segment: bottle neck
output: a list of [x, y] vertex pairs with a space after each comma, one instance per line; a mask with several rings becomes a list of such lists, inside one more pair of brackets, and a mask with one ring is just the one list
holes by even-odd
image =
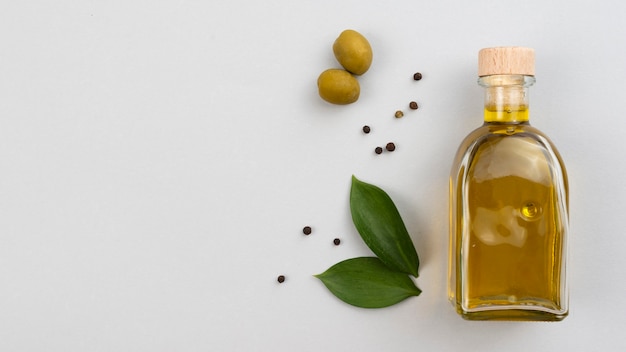
[[532, 76], [520, 75], [491, 75], [478, 78], [478, 83], [485, 88], [484, 115], [484, 119], [485, 123], [497, 123], [508, 124], [527, 123], [529, 119], [529, 107], [528, 88], [535, 83], [535, 78]]

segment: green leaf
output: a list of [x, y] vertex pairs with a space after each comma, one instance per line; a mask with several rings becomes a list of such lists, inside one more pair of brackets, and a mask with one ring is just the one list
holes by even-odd
[[373, 257], [359, 257], [342, 261], [334, 265], [323, 273], [315, 276], [322, 281], [327, 288], [337, 297], [348, 304], [364, 308], [381, 308], [393, 305], [411, 296], [418, 296], [421, 292], [410, 277], [406, 274], [392, 270], [377, 258]]
[[353, 221], [357, 230], [366, 244], [380, 260], [392, 269], [418, 277], [419, 258], [402, 219], [395, 205], [389, 196], [383, 190], [376, 186], [363, 182], [352, 176], [352, 182], [350, 194], [350, 207]]

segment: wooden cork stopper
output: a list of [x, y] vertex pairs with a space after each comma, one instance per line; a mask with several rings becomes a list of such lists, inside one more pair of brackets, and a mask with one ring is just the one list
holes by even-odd
[[480, 77], [490, 75], [513, 74], [534, 76], [534, 49], [523, 47], [495, 47], [493, 48], [485, 48], [479, 51], [479, 64], [478, 73]]

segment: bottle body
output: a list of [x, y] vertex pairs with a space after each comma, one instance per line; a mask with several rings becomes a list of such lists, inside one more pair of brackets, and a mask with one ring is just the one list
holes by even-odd
[[[450, 177], [450, 232], [449, 297], [461, 316], [470, 320], [523, 320], [560, 321], [568, 315], [568, 300], [566, 276], [566, 261], [568, 229], [568, 183], [566, 171], [559, 153], [547, 137], [528, 123], [527, 93], [523, 84], [505, 88], [497, 94], [503, 102], [501, 93], [525, 98], [527, 103], [515, 99], [509, 100], [520, 104], [485, 104], [485, 124], [468, 135], [457, 152]], [[494, 102], [489, 96], [486, 101]]]

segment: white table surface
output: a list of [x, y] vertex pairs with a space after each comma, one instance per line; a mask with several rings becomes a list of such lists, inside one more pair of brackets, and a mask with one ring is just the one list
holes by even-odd
[[[626, 102], [626, 3], [619, 1], [283, 1], [65, 1], [5, 1], [0, 8], [0, 351], [622, 351], [626, 349], [624, 300], [626, 289], [625, 181], [624, 142], [626, 123], [619, 104]], [[537, 84], [531, 89], [531, 123], [551, 136], [567, 163], [571, 185], [570, 316], [562, 323], [468, 323], [455, 314], [446, 297], [448, 172], [457, 146], [465, 135], [482, 123], [482, 89], [476, 84], [477, 52], [483, 47], [505, 45], [535, 47]], [[417, 283], [424, 293], [390, 308], [374, 310], [357, 309], [335, 299], [313, 275], [346, 258], [371, 254], [352, 226], [347, 200], [352, 174], [385, 189], [395, 201], [411, 233], [422, 262]], [[362, 92], [357, 104], [333, 107], [317, 97], [316, 78], [325, 68], [338, 67], [330, 47], [339, 33], [350, 27], [367, 36], [375, 52], [371, 70], [359, 78]], [[374, 154], [373, 148], [391, 141], [398, 146], [394, 153]], [[406, 108], [411, 99], [421, 104], [416, 112]], [[300, 232], [303, 226], [313, 226], [313, 234], [307, 237]], [[373, 127], [369, 136], [360, 131], [365, 123]], [[425, 77], [417, 83], [411, 79], [417, 70]], [[406, 111], [402, 119], [392, 118], [398, 108]], [[281, 285], [275, 281], [280, 273], [288, 279]], [[331, 244], [335, 236], [342, 239], [340, 247]]]

